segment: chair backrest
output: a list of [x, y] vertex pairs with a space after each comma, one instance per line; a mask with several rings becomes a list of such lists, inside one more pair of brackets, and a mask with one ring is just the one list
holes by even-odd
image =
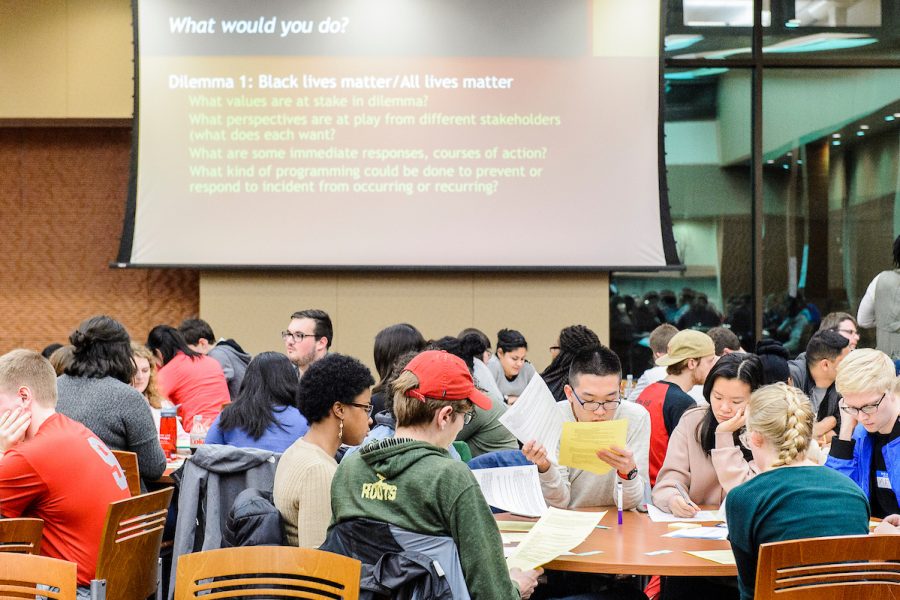
[[819, 600], [864, 598], [868, 600], [893, 599], [900, 597], [900, 537], [887, 535], [865, 535], [861, 536], [830, 537], [794, 540], [760, 545], [755, 594], [756, 600]]
[[43, 520], [35, 518], [11, 518], [9, 519], [0, 519], [0, 552], [7, 552], [39, 555], [43, 524]]
[[112, 450], [111, 452], [116, 458], [125, 475], [129, 487], [129, 491], [133, 497], [141, 494], [141, 487], [140, 476], [137, 457], [136, 453], [126, 451]]
[[[77, 590], [77, 565], [73, 563], [53, 558], [23, 554], [6, 554], [0, 561], [0, 598], [27, 598], [44, 597], [50, 600], [76, 600]], [[52, 588], [58, 588], [59, 591], [51, 591], [46, 588], [38, 588], [38, 584]]]
[[136, 598], [146, 598], [156, 591], [158, 575], [157, 566], [162, 536], [168, 509], [174, 488], [166, 488], [158, 491], [111, 503], [108, 510], [99, 552], [95, 579], [106, 581], [106, 600], [132, 600]]
[[358, 600], [361, 565], [357, 560], [323, 551], [292, 547], [257, 546], [212, 550], [182, 555], [178, 558], [175, 600], [192, 600], [211, 593], [219, 600], [252, 596], [271, 598], [320, 598], [350, 600]]

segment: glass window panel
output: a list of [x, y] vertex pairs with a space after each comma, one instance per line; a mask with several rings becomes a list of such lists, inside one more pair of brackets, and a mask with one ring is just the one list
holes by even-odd
[[872, 58], [900, 58], [900, 3], [895, 0], [772, 0], [771, 27], [766, 28], [763, 43], [765, 57], [787, 57], [822, 62], [838, 57], [843, 58], [861, 57]]
[[752, 0], [666, 0], [666, 31], [664, 50], [666, 58], [683, 59], [701, 59], [720, 60], [735, 57], [747, 58], [750, 54], [752, 23]]
[[[742, 69], [668, 69], [665, 74], [665, 142], [668, 195], [678, 256], [685, 266], [684, 272], [613, 274], [610, 312], [611, 346], [622, 357], [624, 373], [638, 375], [651, 364], [652, 354], [646, 344], [648, 334], [658, 323], [660, 311], [669, 321], [686, 326], [707, 329], [722, 320], [731, 325], [747, 348], [752, 348], [751, 260], [752, 228], [751, 224], [750, 119], [750, 72]], [[695, 310], [681, 300], [685, 289], [692, 291], [695, 297], [704, 296], [707, 304], [696, 302]], [[658, 295], [672, 296], [675, 306], [667, 306]]]
[[[891, 268], [893, 240], [900, 231], [900, 206], [898, 152], [900, 145], [900, 70], [886, 69], [824, 70], [768, 70], [764, 80], [764, 241], [763, 246], [766, 329], [770, 335], [781, 338], [793, 353], [802, 351], [824, 314], [840, 311], [855, 315], [868, 284], [879, 271]], [[875, 345], [873, 332], [864, 330], [860, 347]]]

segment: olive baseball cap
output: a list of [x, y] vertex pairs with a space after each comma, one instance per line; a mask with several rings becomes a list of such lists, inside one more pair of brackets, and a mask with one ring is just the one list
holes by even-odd
[[667, 348], [667, 353], [655, 360], [657, 365], [664, 366], [675, 364], [690, 358], [701, 358], [715, 354], [715, 347], [713, 339], [705, 333], [696, 330], [688, 329], [679, 332], [670, 339]]

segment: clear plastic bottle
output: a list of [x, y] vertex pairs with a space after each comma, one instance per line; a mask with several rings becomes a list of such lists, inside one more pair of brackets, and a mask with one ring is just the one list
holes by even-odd
[[190, 432], [190, 446], [193, 452], [199, 445], [203, 445], [205, 443], [205, 439], [208, 429], [204, 423], [202, 415], [195, 415], [193, 425]]

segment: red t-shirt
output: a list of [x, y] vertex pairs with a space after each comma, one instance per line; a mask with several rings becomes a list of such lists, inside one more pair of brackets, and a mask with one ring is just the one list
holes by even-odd
[[207, 427], [212, 423], [215, 418], [221, 411], [223, 404], [231, 401], [226, 380], [220, 363], [214, 359], [204, 355], [192, 358], [180, 352], [159, 370], [157, 382], [159, 392], [177, 406], [185, 431], [190, 432], [193, 425], [195, 415], [201, 415]]
[[646, 408], [650, 414], [651, 426], [649, 457], [649, 473], [651, 486], [655, 485], [657, 476], [664, 462], [670, 437], [684, 412], [689, 409], [697, 406], [695, 400], [681, 389], [677, 384], [663, 380], [650, 385], [643, 390], [636, 402]]
[[130, 497], [125, 476], [114, 456], [104, 443], [83, 425], [57, 412], [46, 420], [33, 438], [19, 443], [7, 452], [0, 461], [0, 512], [5, 517], [36, 517], [44, 520], [41, 555], [77, 563], [78, 585], [88, 586], [95, 573], [100, 543], [109, 503]]

